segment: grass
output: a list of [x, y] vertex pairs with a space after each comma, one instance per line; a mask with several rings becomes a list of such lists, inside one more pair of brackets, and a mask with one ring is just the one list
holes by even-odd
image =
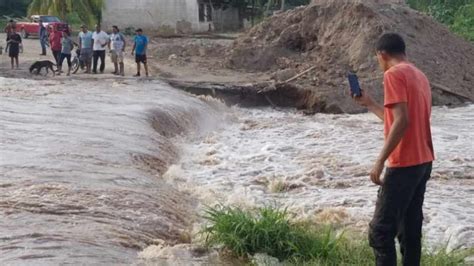
[[[276, 258], [288, 265], [373, 265], [374, 257], [366, 239], [362, 234], [337, 231], [329, 225], [314, 225], [302, 222], [296, 224], [290, 220], [287, 211], [268, 207], [252, 210], [246, 210], [235, 207], [216, 206], [208, 208], [205, 212], [204, 218], [210, 223], [200, 233], [205, 236], [205, 244], [209, 247], [221, 247], [223, 251], [228, 252], [246, 262], [253, 254], [264, 253]], [[449, 253], [444, 249], [434, 252], [424, 252], [422, 261], [422, 265], [436, 266], [455, 265], [463, 265], [463, 260], [468, 256], [474, 254], [472, 250], [463, 252], [457, 251]]]
[[8, 22], [8, 20], [4, 18], [0, 18], [0, 29], [1, 29], [3, 30]]

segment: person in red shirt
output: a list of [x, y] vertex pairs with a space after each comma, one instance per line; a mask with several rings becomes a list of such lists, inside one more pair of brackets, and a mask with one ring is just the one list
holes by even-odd
[[59, 65], [59, 61], [62, 48], [61, 40], [62, 38], [62, 31], [60, 31], [55, 27], [53, 27], [51, 31], [50, 38], [49, 36], [50, 42], [50, 46], [57, 65]]
[[[384, 122], [385, 143], [370, 174], [371, 181], [380, 186], [376, 203], [375, 212], [369, 227], [369, 242], [374, 251], [376, 259], [376, 265], [391, 266], [397, 266], [397, 259], [395, 245], [396, 236], [399, 242], [403, 265], [415, 266], [420, 265], [421, 253], [421, 244], [423, 213], [422, 209], [427, 182], [430, 178], [434, 156], [430, 124], [431, 108], [432, 101], [430, 84], [424, 73], [408, 61], [406, 54], [406, 46], [402, 37], [394, 33], [385, 33], [379, 40], [376, 47], [379, 64], [384, 72], [384, 104], [379, 106], [364, 90], [362, 96], [353, 98], [360, 104], [366, 107]], [[387, 166], [383, 180], [380, 177], [387, 160]]]

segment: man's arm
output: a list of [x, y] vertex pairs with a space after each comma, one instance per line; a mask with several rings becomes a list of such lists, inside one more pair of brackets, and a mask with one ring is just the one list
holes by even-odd
[[149, 41], [148, 37], [145, 38], [146, 40], [144, 48], [145, 53], [147, 53], [148, 45]]
[[400, 142], [404, 135], [409, 124], [408, 112], [407, 103], [403, 102], [401, 103], [394, 104], [389, 107], [392, 111], [394, 120], [389, 133], [387, 137], [383, 148], [378, 158], [378, 162], [385, 162], [389, 156]]
[[132, 50], [132, 56], [134, 54], [136, 47], [136, 42], [134, 42]]
[[384, 107], [380, 104], [376, 102], [364, 91], [362, 91], [362, 95], [359, 97], [352, 97], [354, 98], [356, 102], [365, 107], [368, 108], [369, 111], [373, 113], [379, 118], [383, 121], [384, 121]]
[[125, 52], [125, 49], [127, 44], [125, 36], [121, 35], [121, 36], [123, 43], [123, 47], [122, 51]]
[[368, 106], [367, 107], [370, 112], [374, 113], [377, 117], [383, 121], [384, 121], [384, 107], [378, 103], [374, 101], [372, 105]]
[[109, 44], [110, 40], [110, 36], [104, 32], [103, 35], [103, 36], [106, 41], [106, 43], [102, 45], [100, 45], [104, 48]]
[[407, 103], [403, 102], [388, 106], [392, 111], [394, 120], [384, 144], [384, 146], [377, 160], [375, 165], [370, 174], [370, 177], [373, 183], [380, 185], [382, 184], [380, 177], [384, 167], [384, 164], [387, 159], [400, 142], [403, 137], [404, 136], [409, 124], [408, 112]]

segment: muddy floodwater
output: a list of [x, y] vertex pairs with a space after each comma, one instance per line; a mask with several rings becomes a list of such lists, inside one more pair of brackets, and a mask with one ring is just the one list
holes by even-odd
[[[142, 251], [162, 240], [170, 244], [183, 242], [183, 235], [200, 227], [198, 215], [203, 205], [219, 203], [252, 207], [267, 205], [286, 207], [298, 218], [326, 220], [360, 228], [365, 227], [373, 210], [377, 187], [369, 183], [367, 175], [383, 141], [381, 123], [369, 114], [353, 115], [325, 115], [305, 116], [293, 110], [251, 109], [228, 107], [215, 100], [192, 96], [155, 81], [120, 80], [42, 81], [0, 78], [0, 264], [44, 265], [61, 263], [115, 265], [141, 262], [154, 254], [139, 258]], [[433, 108], [433, 133], [437, 159], [426, 196], [425, 215], [425, 239], [432, 246], [446, 242], [450, 248], [474, 247], [474, 149], [472, 140], [474, 129], [473, 105], [454, 109]]]

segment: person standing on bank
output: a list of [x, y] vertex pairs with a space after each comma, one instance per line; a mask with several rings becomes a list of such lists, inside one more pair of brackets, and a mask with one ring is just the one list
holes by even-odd
[[100, 71], [101, 75], [104, 71], [105, 67], [105, 57], [106, 47], [109, 41], [109, 36], [105, 32], [101, 30], [101, 28], [99, 24], [96, 25], [96, 30], [93, 34], [92, 36], [93, 42], [93, 70], [92, 70], [94, 74], [97, 74], [97, 66], [99, 58], [100, 58], [101, 63], [100, 67]]
[[11, 69], [14, 69], [14, 63], [16, 63], [16, 69], [19, 69], [19, 55], [22, 43], [22, 39], [20, 35], [16, 32], [16, 26], [11, 27], [11, 32], [8, 39], [9, 50], [8, 51], [9, 56], [11, 59]]
[[42, 52], [40, 55], [42, 56], [46, 56], [47, 55], [46, 51], [48, 35], [46, 27], [44, 25], [42, 20], [39, 20], [39, 38], [41, 46]]
[[114, 65], [114, 72], [111, 74], [124, 76], [124, 54], [126, 45], [126, 41], [124, 36], [120, 31], [117, 25], [112, 27], [113, 32], [111, 36], [110, 37], [110, 42], [108, 42], [108, 46], [111, 53], [111, 59]]
[[90, 74], [91, 72], [92, 47], [93, 45], [92, 34], [88, 29], [86, 25], [82, 25], [81, 27], [81, 31], [79, 34], [79, 47], [81, 60], [83, 61], [86, 66], [86, 73]]
[[[402, 37], [394, 33], [386, 33], [379, 39], [376, 47], [379, 64], [384, 72], [384, 106], [377, 104], [364, 90], [362, 96], [353, 98], [360, 104], [366, 107], [384, 122], [385, 143], [379, 156], [370, 174], [371, 181], [380, 186], [377, 199], [374, 216], [369, 226], [369, 243], [374, 250], [377, 266], [397, 266], [395, 240], [396, 236], [399, 242], [403, 265], [408, 266], [420, 266], [423, 213], [422, 209], [427, 182], [430, 178], [434, 156], [430, 124], [431, 108], [431, 90], [429, 82], [425, 74], [408, 61], [406, 54], [406, 46]], [[383, 181], [380, 178], [386, 159], [388, 163]]]
[[6, 39], [7, 45], [6, 43], [5, 53], [7, 53], [9, 47], [9, 43], [8, 43], [10, 35], [12, 34], [13, 30], [13, 28], [16, 28], [16, 22], [13, 20], [9, 20], [9, 21], [5, 27], [4, 30], [5, 35], [6, 33]]
[[56, 63], [56, 65], [59, 65], [59, 62], [62, 48], [61, 45], [61, 40], [63, 36], [63, 32], [59, 31], [55, 26], [50, 26], [52, 27], [49, 39], [50, 43], [50, 47]]
[[67, 76], [69, 76], [71, 71], [71, 53], [74, 47], [74, 42], [71, 36], [69, 29], [63, 33], [61, 41], [62, 48], [59, 61], [58, 64], [58, 75], [60, 75], [62, 70], [62, 65], [65, 59], [67, 60], [68, 68]]
[[141, 68], [140, 63], [143, 63], [146, 73], [147, 78], [149, 75], [147, 63], [147, 58], [146, 53], [148, 44], [148, 40], [147, 36], [143, 35], [143, 30], [141, 29], [137, 29], [136, 31], [136, 35], [134, 39], [134, 43], [132, 51], [132, 55], [135, 55], [135, 59], [137, 66], [137, 73], [134, 77], [140, 77], [141, 73]]

